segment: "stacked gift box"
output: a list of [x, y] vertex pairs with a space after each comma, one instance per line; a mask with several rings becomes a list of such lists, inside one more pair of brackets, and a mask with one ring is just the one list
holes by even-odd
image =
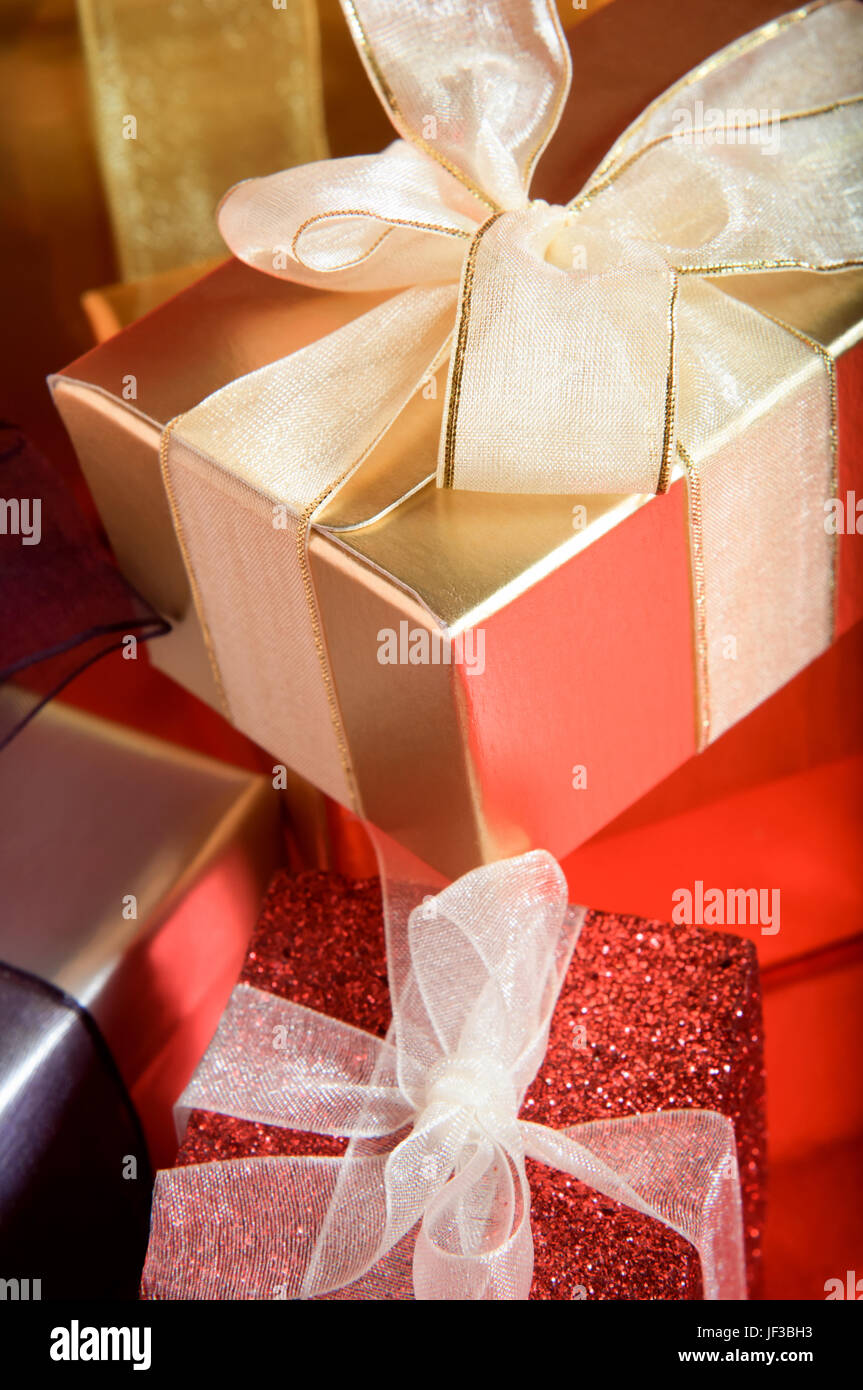
[[[65, 1004], [98, 1041], [123, 1122], [111, 1141], [138, 1152], [157, 1178], [145, 1297], [526, 1297], [623, 1299], [761, 1296], [773, 1249], [817, 1296], [833, 1269], [841, 1239], [807, 1263], [797, 1228], [764, 1227], [768, 1153], [786, 1189], [817, 1162], [840, 1177], [863, 1128], [860, 1098], [843, 1059], [859, 1008], [859, 736], [862, 570], [853, 528], [823, 524], [830, 503], [858, 494], [863, 274], [857, 253], [838, 274], [723, 272], [717, 334], [770, 335], [769, 372], [734, 380], [711, 416], [699, 361], [674, 361], [674, 328], [685, 351], [700, 307], [681, 231], [669, 319], [672, 351], [656, 419], [699, 425], [697, 450], [644, 447], [646, 473], [572, 476], [549, 484], [541, 420], [524, 487], [489, 485], [481, 460], [496, 423], [466, 443], [494, 352], [481, 370], [470, 356], [466, 304], [487, 273], [496, 230], [473, 184], [456, 214], [449, 178], [471, 154], [446, 122], [422, 144], [447, 171], [436, 175], [461, 243], [413, 301], [411, 276], [363, 280], [363, 259], [375, 260], [367, 225], [359, 256], [327, 279], [346, 221], [311, 182], [252, 180], [223, 204], [221, 226], [237, 257], [189, 283], [188, 269], [88, 295], [88, 314], [102, 342], [50, 380], [54, 396], [120, 569], [164, 630], [149, 646], [145, 690], [167, 690], [184, 740], [219, 730], [226, 756], [252, 762], [267, 779], [79, 723], [112, 750], [105, 775], [141, 783], [140, 763], [163, 766], [159, 845], [96, 855], [44, 825], [41, 855], [89, 863], [90, 883], [116, 898], [115, 872], [147, 879], [158, 863], [158, 906], [121, 931], [100, 904], [82, 909], [55, 959], [46, 932], [7, 967]], [[398, 955], [421, 977], [422, 924], [498, 868], [549, 850], [565, 872], [569, 901], [590, 903], [534, 1071], [515, 1090], [519, 1122], [580, 1135], [593, 1157], [566, 1169], [526, 1146], [533, 1278], [500, 1271], [460, 1228], [478, 1201], [491, 1240], [487, 1173], [472, 1196], [454, 1195], [473, 1149], [431, 1184], [410, 1228], [380, 1238], [374, 1261], [341, 1260], [356, 1233], [325, 1245], [339, 1184], [357, 1182], [370, 1138], [299, 1119], [313, 1053], [246, 1063], [234, 1032], [300, 1007], [379, 1041], [363, 1044], [380, 1065], [404, 1040]], [[632, 67], [667, 18], [668, 5], [617, 0], [566, 32], [576, 74], [573, 96], [555, 99], [555, 45], [563, 41], [546, 5], [535, 25], [552, 73], [535, 115], [551, 134], [525, 214], [564, 239], [539, 259], [565, 269], [604, 254], [588, 210], [583, 232], [558, 222], [596, 165], [626, 175], [641, 108], [722, 46], [782, 12], [781, 4], [675, 23], [658, 68]], [[587, 1143], [594, 1122], [707, 1112], [732, 1146], [711, 1151], [710, 1188], [738, 1212], [739, 1232], [707, 1206], [701, 1239], [678, 1216], [664, 1185], [695, 1193], [702, 1175], [691, 1151], [646, 1139], [639, 1172], [611, 1137]], [[860, 41], [851, 4], [818, 7], [743, 41], [727, 60], [745, 75], [732, 106], [786, 102], [770, 45], [788, 44], [789, 62]], [[340, 1164], [312, 1252], [289, 1253], [285, 1267], [267, 1252], [280, 1244], [279, 1203], [314, 1202], [303, 1162], [318, 1155]], [[449, 1110], [436, 1142], [472, 1112], [503, 1155], [513, 1155], [463, 1077], [470, 1017], [453, 970], [452, 1011], [465, 1007], [464, 1034], [443, 1049]], [[385, 105], [393, 39], [372, 0], [346, 7], [349, 28]], [[726, 482], [789, 449], [786, 466], [815, 458], [785, 509]], [[418, 1133], [439, 1072], [406, 1084], [404, 1058], [392, 1101]], [[294, 863], [331, 872], [278, 874], [255, 912], [271, 867], [283, 856], [270, 777], [290, 818]], [[403, 914], [380, 902], [377, 868], [393, 893], [401, 849], [423, 863]], [[6, 753], [23, 759], [41, 730], [40, 757], [66, 718], [48, 708]], [[200, 785], [202, 806], [225, 783], [219, 817], [191, 841], [186, 803]], [[492, 410], [516, 440], [529, 393]], [[32, 873], [17, 887], [30, 921], [44, 919]], [[308, 208], [337, 220], [301, 247]], [[448, 375], [450, 333], [461, 296], [464, 328]], [[82, 950], [100, 985], [70, 981]], [[829, 80], [810, 62], [811, 106]], [[511, 14], [507, 62], [526, 38]], [[375, 396], [381, 372], [412, 378]], [[90, 702], [103, 709], [98, 667], [89, 673]], [[267, 1218], [268, 1163], [281, 1195]], [[649, 318], [650, 279], [633, 302]], [[179, 1153], [167, 1128], [178, 1100]], [[132, 1009], [126, 981], [148, 982]], [[463, 944], [454, 930], [444, 942], [454, 961]], [[656, 111], [645, 118], [649, 136], [665, 130]], [[837, 76], [844, 121], [852, 100]]]
[[[759, 1289], [764, 1197], [763, 1066], [758, 970], [752, 946], [724, 934], [677, 930], [638, 918], [588, 913], [555, 1011], [544, 1061], [527, 1092], [521, 1113], [527, 1120], [554, 1128], [669, 1109], [715, 1110], [733, 1122], [740, 1168], [749, 1288]], [[316, 1010], [383, 1037], [391, 1020], [378, 882], [310, 872], [297, 878], [277, 876], [269, 889], [240, 978], [241, 983]], [[541, 1299], [697, 1299], [705, 1296], [697, 1252], [675, 1231], [543, 1163], [528, 1161], [535, 1260], [530, 1297]], [[313, 1134], [194, 1109], [177, 1160], [179, 1167], [293, 1155], [334, 1154], [344, 1148]], [[182, 1208], [172, 1210], [169, 1196], [157, 1193], [154, 1240], [144, 1278], [145, 1293], [152, 1297], [190, 1296], [176, 1263], [185, 1248], [170, 1227], [183, 1224]], [[218, 1213], [187, 1253], [190, 1266], [215, 1265], [226, 1242], [225, 1215]], [[227, 1275], [214, 1272], [206, 1296], [278, 1297], [266, 1282], [227, 1293]]]
[[[133, 1297], [146, 1240], [151, 1168], [170, 1161], [173, 1151], [172, 1108], [218, 1021], [244, 953], [261, 893], [281, 855], [276, 796], [266, 779], [55, 703], [35, 717], [3, 752], [2, 869], [3, 1078], [9, 1107], [4, 1125], [4, 1175], [0, 1229], [5, 1266], [11, 1277], [41, 1280], [42, 1297]], [[4, 708], [26, 698], [10, 689], [2, 692]]]

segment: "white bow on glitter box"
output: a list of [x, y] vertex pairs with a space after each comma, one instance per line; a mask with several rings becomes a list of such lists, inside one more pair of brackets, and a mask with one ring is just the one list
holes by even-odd
[[195, 1107], [273, 1125], [351, 1139], [345, 1157], [262, 1157], [184, 1166], [157, 1175], [152, 1232], [142, 1286], [150, 1298], [316, 1298], [524, 1299], [529, 1295], [534, 1260], [525, 1158], [538, 1159], [679, 1232], [698, 1248], [706, 1299], [746, 1298], [740, 1191], [733, 1124], [717, 1111], [669, 1110], [585, 1123], [558, 1131], [518, 1118], [524, 1095], [543, 1061], [553, 1014], [585, 913], [567, 906], [566, 879], [553, 857], [539, 851], [475, 870], [405, 913], [410, 888], [390, 883], [385, 916], [393, 1022], [387, 1041], [247, 985], [236, 987], [218, 1032], [180, 1102], [181, 1113]]

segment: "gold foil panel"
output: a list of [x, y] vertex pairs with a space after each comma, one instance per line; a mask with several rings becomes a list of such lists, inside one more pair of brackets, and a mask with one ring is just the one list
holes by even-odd
[[[332, 531], [370, 566], [396, 577], [397, 583], [426, 605], [444, 625], [458, 629], [470, 626], [595, 541], [632, 512], [651, 502], [651, 495], [562, 497], [456, 493], [435, 487], [432, 480], [395, 507], [383, 512], [378, 477], [388, 473], [395, 487], [434, 471], [442, 399], [424, 399], [420, 394], [405, 413], [405, 423], [414, 422], [417, 443], [407, 471], [401, 430], [383, 439], [376, 452], [374, 482], [368, 498], [363, 499], [364, 474], [361, 470], [319, 514], [317, 528]], [[742, 302], [774, 315], [815, 339], [838, 356], [863, 337], [863, 271], [853, 270], [830, 276], [800, 272], [729, 277], [713, 282]], [[369, 525], [359, 524], [363, 500], [368, 502]], [[672, 481], [683, 477], [679, 463], [672, 473]]]

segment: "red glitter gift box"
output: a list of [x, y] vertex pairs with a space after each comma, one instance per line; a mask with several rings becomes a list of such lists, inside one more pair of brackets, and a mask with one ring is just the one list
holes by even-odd
[[[666, 1108], [706, 1108], [722, 1112], [734, 1122], [740, 1167], [750, 1292], [757, 1286], [763, 1216], [764, 1130], [760, 985], [754, 947], [740, 937], [589, 911], [555, 1012], [545, 1060], [525, 1100], [523, 1117], [555, 1127]], [[280, 872], [272, 882], [251, 941], [241, 981], [383, 1036], [390, 1019], [379, 882], [311, 872], [296, 878]], [[532, 1299], [701, 1299], [701, 1269], [695, 1248], [670, 1228], [595, 1192], [569, 1176], [528, 1160], [535, 1259]], [[346, 1146], [340, 1141], [193, 1110], [176, 1165], [254, 1156], [340, 1153]]]

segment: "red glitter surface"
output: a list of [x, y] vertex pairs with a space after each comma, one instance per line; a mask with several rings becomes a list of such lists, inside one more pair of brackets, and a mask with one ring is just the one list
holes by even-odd
[[[555, 1013], [547, 1055], [524, 1104], [524, 1117], [559, 1128], [582, 1121], [665, 1108], [698, 1107], [720, 1110], [735, 1123], [743, 1191], [750, 1287], [757, 1288], [763, 1223], [764, 1118], [760, 989], [754, 947], [731, 935], [651, 922], [635, 917], [589, 912]], [[240, 979], [383, 1036], [390, 1018], [378, 881], [319, 873], [280, 874], [271, 882]], [[593, 1191], [568, 1176], [528, 1160], [535, 1253], [532, 1299], [700, 1299], [702, 1295], [699, 1261], [692, 1246], [670, 1229]], [[195, 1111], [176, 1161], [185, 1164], [255, 1155], [342, 1152], [343, 1142]]]

